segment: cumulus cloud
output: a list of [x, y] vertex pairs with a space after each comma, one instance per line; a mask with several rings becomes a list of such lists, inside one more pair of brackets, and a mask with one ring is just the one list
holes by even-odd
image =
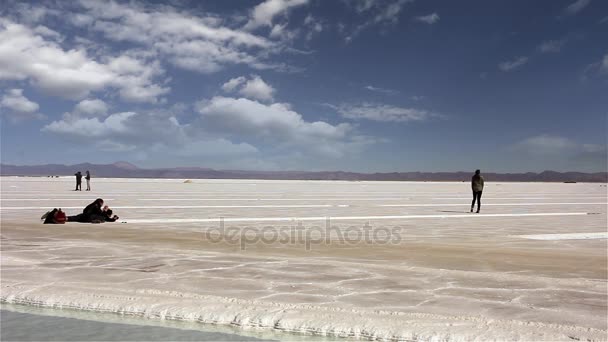
[[23, 96], [23, 89], [9, 89], [2, 99], [1, 103], [3, 107], [19, 112], [28, 113], [34, 113], [39, 109], [39, 105]]
[[37, 103], [30, 100], [23, 95], [23, 89], [8, 89], [0, 101], [0, 113], [4, 116], [8, 116], [13, 121], [18, 121], [31, 118], [41, 119], [45, 117], [38, 113], [39, 107]]
[[63, 49], [58, 42], [46, 38], [28, 27], [0, 18], [0, 80], [29, 80], [31, 84], [41, 89], [49, 94], [75, 100], [84, 98], [93, 92], [111, 88], [115, 88], [123, 99], [136, 102], [156, 102], [160, 96], [167, 93], [170, 89], [154, 82], [155, 77], [164, 74], [157, 62], [150, 62], [127, 53], [117, 57], [105, 56], [101, 62], [87, 55], [86, 51], [82, 49]]
[[564, 12], [569, 15], [574, 15], [578, 13], [588, 6], [590, 4], [591, 0], [578, 0], [572, 3], [564, 9]]
[[309, 0], [265, 0], [265, 1], [254, 7], [251, 12], [250, 17], [244, 28], [247, 30], [252, 30], [264, 26], [272, 27], [273, 19], [278, 16], [287, 13], [290, 9], [307, 4]]
[[419, 16], [415, 18], [416, 21], [432, 25], [433, 24], [434, 24], [440, 20], [440, 16], [436, 13], [434, 13], [427, 15], [423, 16]]
[[321, 121], [308, 122], [298, 113], [291, 109], [289, 105], [281, 103], [264, 104], [256, 101], [243, 98], [215, 97], [198, 103], [197, 108], [200, 114], [200, 124], [211, 132], [220, 133], [227, 137], [243, 139], [247, 141], [260, 141], [278, 148], [287, 150], [291, 153], [311, 153], [326, 156], [341, 157], [348, 151], [361, 147], [372, 142], [371, 139], [356, 135], [353, 127], [346, 123], [334, 125]]
[[46, 125], [41, 131], [58, 135], [65, 139], [69, 139], [84, 144], [88, 143], [100, 150], [111, 152], [125, 152], [137, 150], [146, 155], [169, 155], [186, 158], [197, 157], [232, 158], [236, 156], [249, 155], [259, 153], [258, 149], [247, 143], [234, 143], [226, 139], [201, 136], [198, 130], [189, 130], [188, 125], [183, 125], [173, 116], [142, 112], [123, 112], [111, 114], [106, 119], [79, 117], [65, 118]]
[[407, 108], [375, 103], [364, 103], [356, 105], [344, 104], [337, 106], [332, 106], [340, 114], [346, 118], [356, 120], [367, 120], [385, 122], [420, 122], [441, 117], [439, 114], [424, 110], [413, 108]]
[[74, 111], [75, 113], [82, 114], [88, 116], [104, 116], [108, 113], [108, 108], [107, 104], [103, 101], [99, 99], [86, 99], [81, 101], [75, 106]]
[[242, 76], [230, 80], [222, 85], [222, 90], [229, 93], [235, 91], [247, 98], [265, 101], [272, 101], [276, 89], [267, 83], [258, 75], [253, 75], [248, 79]]
[[501, 71], [508, 72], [512, 71], [524, 65], [528, 62], [528, 57], [522, 56], [521, 57], [517, 57], [516, 59], [509, 61], [502, 62], [498, 64], [498, 67]]
[[307, 121], [288, 104], [280, 103], [263, 103], [252, 99], [217, 96], [210, 99], [199, 101], [196, 105], [197, 116], [188, 121], [182, 122], [177, 118], [184, 109], [177, 108], [172, 110], [118, 112], [107, 116], [99, 115], [93, 117], [78, 113], [83, 111], [100, 112], [102, 106], [94, 100], [83, 101], [71, 112], [45, 126], [41, 131], [82, 144], [91, 144], [100, 150], [116, 152], [138, 151], [148, 156], [169, 154], [178, 159], [193, 156], [199, 156], [227, 160], [232, 156], [243, 158], [253, 158], [263, 150], [265, 156], [272, 155], [276, 157], [292, 155], [338, 158], [355, 152], [376, 141], [371, 138], [357, 134], [352, 126], [346, 123], [332, 124], [322, 121]]

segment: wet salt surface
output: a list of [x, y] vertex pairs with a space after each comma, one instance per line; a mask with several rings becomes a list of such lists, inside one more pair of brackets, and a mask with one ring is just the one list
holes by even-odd
[[322, 339], [290, 334], [280, 334], [265, 332], [249, 332], [243, 335], [241, 330], [236, 328], [210, 326], [198, 323], [192, 323], [168, 321], [154, 321], [137, 318], [131, 318], [118, 315], [84, 312], [69, 310], [48, 309], [17, 305], [3, 304], [0, 311], [0, 341], [7, 341], [275, 341], [279, 340], [302, 341], [331, 341], [327, 339]]

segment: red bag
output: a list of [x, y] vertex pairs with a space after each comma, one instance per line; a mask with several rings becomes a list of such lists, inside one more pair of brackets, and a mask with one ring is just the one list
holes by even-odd
[[55, 213], [54, 218], [54, 220], [56, 224], [64, 224], [67, 220], [66, 214], [60, 209]]

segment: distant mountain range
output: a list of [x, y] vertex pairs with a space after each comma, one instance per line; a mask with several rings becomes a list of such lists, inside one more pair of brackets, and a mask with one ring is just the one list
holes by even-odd
[[[120, 178], [160, 178], [193, 179], [256, 179], [279, 180], [336, 180], [359, 181], [469, 181], [472, 174], [471, 172], [403, 172], [381, 173], [362, 173], [338, 171], [322, 171], [318, 172], [298, 171], [256, 171], [234, 170], [217, 170], [208, 168], [192, 167], [183, 167], [150, 169], [140, 168], [130, 163], [121, 161], [113, 164], [93, 164], [87, 163], [72, 165], [53, 164], [25, 166], [0, 164], [0, 175], [7, 176], [63, 176], [72, 175], [77, 171], [83, 172], [90, 170], [93, 177]], [[544, 171], [540, 173], [482, 173], [486, 179], [492, 181], [541, 182], [608, 182], [608, 172], [590, 173]]]

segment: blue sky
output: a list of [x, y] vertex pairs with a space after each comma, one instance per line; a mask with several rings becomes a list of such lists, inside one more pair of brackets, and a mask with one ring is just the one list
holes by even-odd
[[0, 9], [0, 102], [2, 163], [16, 164], [71, 163], [110, 163], [124, 159], [142, 167], [200, 166], [224, 169], [287, 170], [343, 170], [368, 172], [481, 170], [500, 172], [543, 171], [606, 171], [606, 142], [608, 103], [608, 2], [597, 0], [503, 1], [342, 0], [188, 1], [52, 1], [28, 2], [4, 0]]

